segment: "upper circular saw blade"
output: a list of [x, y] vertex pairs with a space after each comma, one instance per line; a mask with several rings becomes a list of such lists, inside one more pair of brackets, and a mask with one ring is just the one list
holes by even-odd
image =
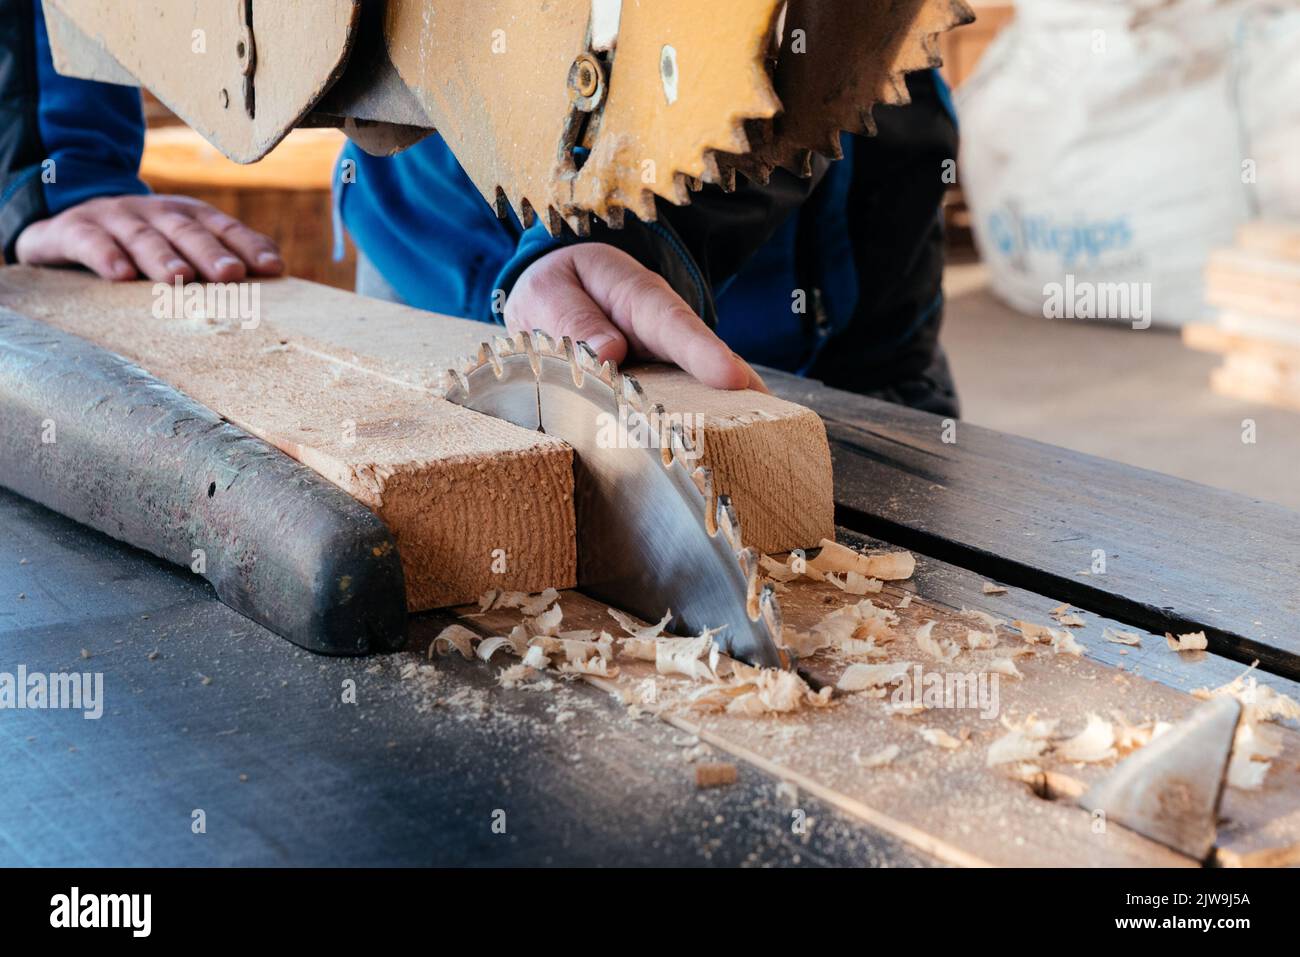
[[[625, 208], [648, 220], [654, 218], [656, 194], [678, 204], [689, 200], [686, 182], [717, 177], [714, 151], [745, 152], [744, 122], [772, 118], [780, 108], [766, 65], [783, 0], [624, 0], [593, 5], [592, 0], [389, 0], [384, 28], [390, 58], [480, 192], [503, 215], [509, 206], [527, 226], [536, 214], [554, 234], [566, 220], [583, 232], [590, 212], [617, 226]], [[594, 103], [573, 95], [578, 58], [597, 63], [604, 82]], [[603, 10], [598, 49], [593, 51], [593, 8]]]
[[783, 24], [781, 47], [774, 69], [775, 88], [785, 109], [768, 127], [757, 130], [750, 152], [718, 158], [723, 169], [738, 171], [763, 184], [778, 166], [802, 176], [811, 175], [814, 152], [834, 159], [841, 159], [840, 134], [844, 132], [874, 136], [873, 108], [877, 105], [901, 105], [910, 102], [905, 82], [906, 73], [939, 66], [938, 35], [976, 19], [964, 0], [790, 0]]
[[658, 406], [647, 403], [635, 378], [621, 374], [611, 363], [598, 364], [586, 345], [522, 334], [487, 345], [455, 375], [449, 401], [543, 431], [568, 443], [574, 449], [575, 511], [578, 539], [578, 585], [582, 591], [651, 622], [672, 610], [671, 629], [683, 635], [721, 629], [714, 639], [727, 654], [756, 666], [789, 668], [794, 662], [783, 648], [780, 606], [770, 585], [762, 585], [757, 552], [743, 546], [739, 521], [727, 497], [715, 495], [711, 470], [697, 464], [696, 444], [680, 423]]

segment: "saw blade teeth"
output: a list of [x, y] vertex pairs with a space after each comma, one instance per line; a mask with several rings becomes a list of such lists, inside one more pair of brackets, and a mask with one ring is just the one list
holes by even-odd
[[621, 374], [617, 391], [618, 399], [639, 413], [644, 414], [646, 410], [646, 397], [640, 382], [633, 376], [629, 374]]
[[742, 548], [739, 522], [729, 495], [718, 495], [716, 505], [716, 524], [726, 540], [735, 552], [740, 552]]
[[559, 357], [554, 340], [545, 332], [539, 329], [535, 329], [532, 334], [536, 352], [544, 356]]
[[515, 354], [515, 343], [509, 336], [500, 336], [493, 337], [492, 344], [493, 350], [498, 357], [503, 358]]
[[690, 477], [704, 500], [704, 515], [706, 530], [710, 537], [715, 537], [718, 531], [715, 494], [712, 469], [706, 466], [700, 466], [690, 471]]
[[584, 374], [599, 375], [601, 364], [595, 351], [586, 341], [578, 341], [575, 346], [575, 356]]
[[793, 666], [794, 656], [785, 647], [782, 639], [784, 632], [783, 616], [778, 598], [774, 586], [769, 582], [762, 586], [759, 601], [759, 615], [769, 636], [780, 653], [783, 667], [788, 669]]
[[541, 361], [534, 344], [533, 337], [522, 331], [515, 334], [519, 352], [525, 355], [535, 376], [540, 377], [541, 373]]

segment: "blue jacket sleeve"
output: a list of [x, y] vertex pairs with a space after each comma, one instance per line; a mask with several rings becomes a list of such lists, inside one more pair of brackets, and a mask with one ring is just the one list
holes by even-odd
[[13, 261], [13, 245], [25, 226], [97, 197], [149, 192], [137, 174], [143, 147], [144, 125], [139, 91], [134, 88], [67, 78], [55, 73], [40, 0], [0, 0], [0, 245], [5, 261]]

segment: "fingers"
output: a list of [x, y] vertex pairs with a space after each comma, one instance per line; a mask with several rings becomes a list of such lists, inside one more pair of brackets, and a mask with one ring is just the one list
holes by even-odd
[[248, 271], [244, 261], [220, 240], [198, 219], [173, 207], [165, 207], [159, 210], [151, 210], [148, 215], [149, 222], [157, 230], [195, 267], [202, 279], [211, 282], [232, 282], [244, 279]]
[[586, 342], [596, 353], [600, 361], [624, 362], [628, 353], [627, 340], [585, 288], [578, 274], [570, 248], [550, 254], [532, 265], [520, 278], [506, 303], [505, 314], [506, 325], [512, 332], [540, 330], [557, 339], [567, 336], [576, 342]]
[[205, 204], [200, 204], [196, 214], [199, 221], [228, 248], [236, 253], [253, 273], [261, 275], [279, 275], [284, 271], [285, 265], [278, 248], [273, 240], [243, 224], [238, 220]]
[[147, 278], [157, 281], [169, 281], [179, 276], [187, 282], [195, 277], [195, 270], [180, 254], [164, 235], [143, 219], [137, 216], [125, 213], [115, 213], [102, 219], [103, 226], [130, 256], [136, 266]]
[[136, 270], [127, 254], [108, 231], [88, 220], [61, 219], [57, 218], [32, 224], [21, 233], [15, 247], [15, 253], [19, 262], [31, 265], [46, 266], [81, 265], [93, 271], [102, 278], [119, 281], [136, 278]]
[[762, 382], [749, 366], [734, 353], [681, 298], [662, 277], [646, 269], [629, 256], [611, 247], [602, 247], [606, 252], [577, 259], [579, 274], [595, 302], [606, 311], [616, 326], [622, 330], [636, 354], [675, 363], [701, 382], [714, 388], [738, 391]]

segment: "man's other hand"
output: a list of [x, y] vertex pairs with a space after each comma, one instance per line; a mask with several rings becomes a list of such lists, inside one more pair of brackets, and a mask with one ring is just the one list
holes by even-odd
[[762, 380], [746, 362], [736, 355], [662, 278], [619, 249], [601, 243], [584, 243], [558, 249], [540, 258], [522, 273], [506, 303], [505, 322], [511, 332], [540, 330], [557, 339], [564, 337], [586, 342], [601, 359], [621, 364], [628, 360], [661, 361], [677, 365], [705, 384], [718, 389], [736, 390], [749, 388], [767, 392]]
[[183, 196], [136, 195], [93, 199], [26, 227], [16, 240], [15, 253], [19, 263], [48, 266], [81, 265], [109, 280], [124, 281], [143, 277], [157, 281], [171, 281], [180, 276], [184, 281], [235, 282], [252, 275], [275, 276], [284, 271], [284, 263], [274, 241], [205, 203]]

